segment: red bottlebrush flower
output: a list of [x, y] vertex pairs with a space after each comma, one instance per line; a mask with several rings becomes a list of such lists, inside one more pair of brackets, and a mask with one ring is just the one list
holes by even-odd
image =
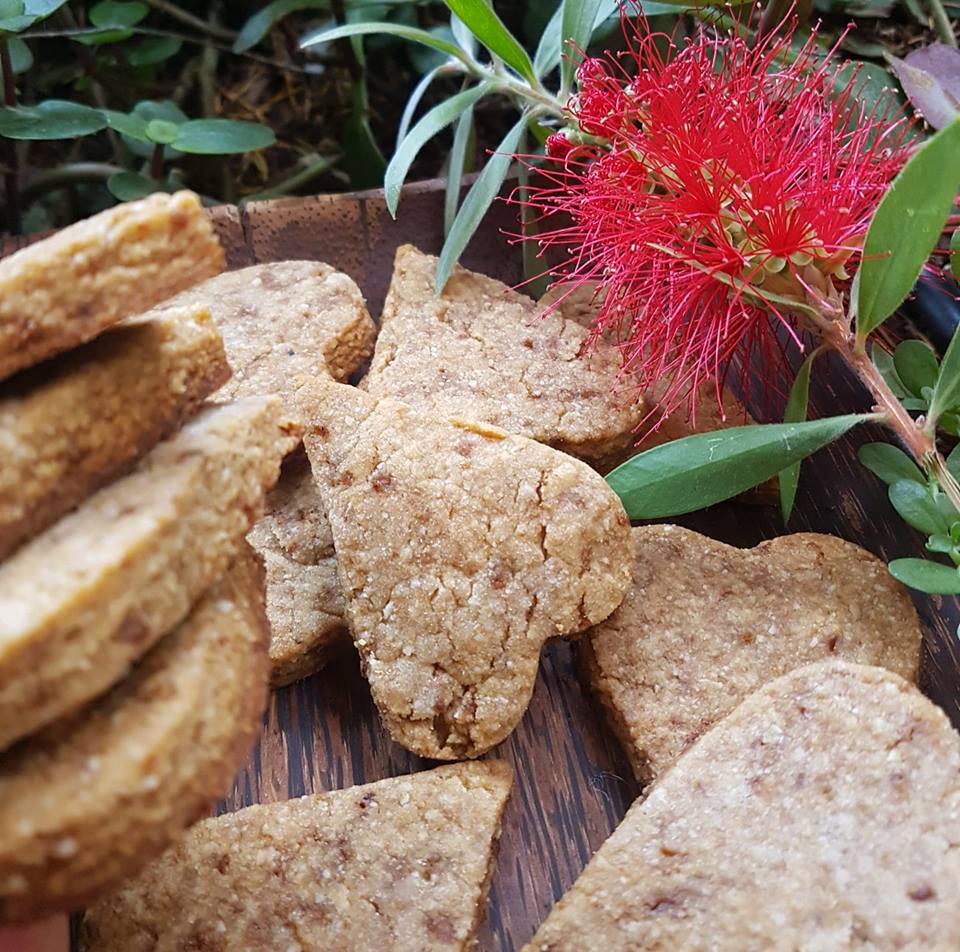
[[574, 144], [564, 132], [555, 132], [548, 136], [545, 143], [545, 152], [548, 157], [552, 159], [562, 159], [574, 148]]
[[550, 273], [572, 289], [589, 281], [598, 283], [598, 316], [592, 333], [618, 337], [626, 370], [643, 390], [669, 379], [663, 412], [693, 397], [706, 378], [717, 380], [717, 391], [731, 367], [743, 371], [756, 347], [778, 356], [777, 322], [793, 328], [804, 307], [835, 315], [847, 274], [844, 266], [856, 260], [876, 205], [907, 157], [907, 121], [890, 122], [886, 114], [865, 112], [847, 89], [834, 90], [837, 68], [810, 39], [799, 51], [790, 48], [791, 35], [770, 37], [751, 47], [737, 37], [715, 37], [705, 32], [681, 45], [624, 20], [629, 49], [621, 56], [587, 60], [578, 70], [579, 92], [569, 105], [572, 118], [601, 144], [582, 146], [540, 166], [538, 183], [521, 200], [539, 214], [538, 240], [545, 251], [561, 249], [565, 261]]

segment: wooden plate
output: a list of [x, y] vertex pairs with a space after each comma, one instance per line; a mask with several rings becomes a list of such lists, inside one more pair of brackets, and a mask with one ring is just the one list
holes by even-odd
[[[480, 934], [479, 949], [512, 952], [529, 939], [556, 900], [568, 889], [590, 857], [619, 822], [637, 791], [623, 756], [580, 683], [572, 647], [560, 641], [547, 647], [531, 705], [517, 731], [489, 755], [512, 762], [517, 782], [507, 808], [487, 917]], [[312, 677], [273, 694], [261, 738], [221, 810], [349, 786], [422, 769], [431, 765], [391, 742], [381, 726], [355, 656], [351, 652]], [[366, 295], [371, 313], [378, 316], [390, 278], [395, 247], [407, 241], [436, 254], [442, 243], [443, 183], [427, 182], [405, 188], [397, 222], [390, 218], [380, 192], [324, 196], [217, 208], [212, 212], [231, 268], [289, 258], [322, 259], [353, 277]], [[882, 431], [863, 427], [804, 464], [791, 530], [829, 532], [864, 546], [885, 559], [923, 554], [923, 538], [896, 518], [887, 500], [885, 487], [856, 462], [858, 444], [883, 437]], [[960, 725], [960, 612], [955, 598], [916, 597], [925, 631], [921, 686]], [[676, 521], [722, 541], [747, 547], [784, 531], [777, 509], [730, 503]], [[520, 279], [518, 249], [510, 247], [500, 230], [515, 231], [514, 214], [501, 204], [487, 218], [462, 260], [467, 267], [516, 284]], [[812, 394], [813, 407], [822, 415], [868, 407], [868, 396], [840, 365], [822, 366]], [[23, 241], [12, 241], [4, 249], [8, 254]]]

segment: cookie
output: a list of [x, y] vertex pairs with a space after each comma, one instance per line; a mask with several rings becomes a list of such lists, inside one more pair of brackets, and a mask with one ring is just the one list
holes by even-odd
[[77, 716], [56, 724], [0, 756], [0, 921], [24, 920], [81, 907], [132, 874], [169, 845], [223, 793], [257, 735], [266, 699], [268, 629], [263, 606], [262, 569], [249, 547], [244, 546], [230, 569], [201, 599], [184, 622], [145, 657], [128, 678]]
[[944, 952], [960, 948], [960, 739], [942, 711], [901, 678], [882, 669], [834, 661], [807, 665], [771, 682], [752, 695], [692, 747], [630, 811], [527, 946], [528, 952], [579, 952], [583, 949], [742, 952], [776, 949], [911, 949]]
[[621, 361], [617, 349], [604, 343], [582, 354], [588, 331], [580, 324], [556, 314], [543, 318], [543, 308], [496, 280], [457, 267], [439, 298], [434, 291], [437, 260], [406, 244], [397, 250], [393, 276], [384, 307], [381, 328], [370, 369], [361, 386], [376, 397], [391, 397], [438, 416], [470, 419], [534, 439], [597, 465], [628, 454], [648, 407], [615, 392]]
[[678, 526], [657, 525], [632, 529], [635, 548], [634, 585], [619, 608], [580, 642], [588, 682], [597, 693], [639, 779], [646, 781], [661, 775], [685, 749], [744, 698], [766, 682], [808, 662], [836, 658], [886, 668], [911, 681], [917, 680], [921, 635], [918, 616], [904, 588], [890, 576], [883, 562], [859, 547], [831, 536], [807, 533], [784, 536], [743, 551]]
[[338, 577], [331, 529], [304, 450], [302, 446], [286, 457], [276, 486], [267, 495], [264, 517], [248, 533], [248, 540], [261, 555], [265, 563], [267, 584], [267, 611], [271, 626], [271, 685], [278, 687], [307, 676], [322, 667], [333, 652], [350, 643], [344, 615], [344, 600]]
[[122, 204], [71, 226], [0, 261], [0, 379], [86, 341], [120, 319], [140, 312], [224, 269], [223, 253], [196, 195], [185, 191], [174, 194], [157, 193], [142, 200]]
[[421, 952], [468, 949], [482, 917], [502, 812], [511, 784], [510, 769], [503, 761], [453, 765], [331, 793], [252, 807], [200, 823], [176, 846], [137, 878], [86, 912], [79, 945], [83, 952], [146, 952], [153, 949], [370, 950]]
[[224, 273], [184, 292], [169, 302], [173, 306], [202, 304], [209, 307], [222, 334], [233, 375], [217, 396], [224, 399], [253, 395], [280, 395], [289, 413], [295, 409], [291, 398], [298, 377], [327, 373], [343, 381], [371, 355], [376, 331], [359, 288], [348, 276], [321, 262], [292, 260], [258, 265]]
[[205, 307], [194, 305], [147, 313], [110, 328], [92, 342], [20, 374], [0, 386], [0, 560], [23, 542], [42, 531], [175, 430], [230, 374], [220, 335]]
[[378, 400], [354, 388], [317, 379], [299, 392], [305, 444], [331, 525], [347, 619], [382, 719], [395, 740], [418, 754], [442, 760], [477, 756], [508, 736], [524, 713], [534, 686], [541, 646], [550, 638], [575, 633], [609, 616], [630, 586], [633, 557], [627, 517], [617, 496], [591, 467], [540, 443], [479, 423], [444, 419], [391, 400]]
[[68, 516], [24, 546], [0, 566], [0, 749], [81, 705], [113, 685], [136, 659], [184, 618], [193, 602], [224, 570], [262, 507], [264, 491], [275, 482], [282, 458], [299, 437], [299, 429], [284, 419], [278, 398], [251, 398], [204, 410], [173, 437], [152, 450], [133, 473], [105, 487]]

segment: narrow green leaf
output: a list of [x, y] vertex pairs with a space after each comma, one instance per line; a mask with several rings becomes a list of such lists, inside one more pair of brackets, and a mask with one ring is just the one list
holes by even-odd
[[[790, 391], [784, 413], [784, 423], [800, 423], [807, 419], [810, 377], [813, 363], [818, 353], [816, 349], [805, 359], [798, 372]], [[799, 460], [780, 472], [778, 477], [781, 511], [785, 525], [789, 520], [795, 500], [799, 478], [801, 461]]]
[[329, 0], [275, 0], [259, 10], [246, 21], [237, 36], [232, 49], [236, 53], [246, 52], [263, 40], [277, 22], [292, 12], [307, 9], [329, 9]]
[[832, 442], [870, 416], [853, 414], [807, 422], [743, 426], [695, 435], [661, 445], [631, 458], [607, 475], [607, 481], [620, 497], [631, 519], [656, 519], [698, 510], [734, 496], [761, 483]]
[[[557, 8], [543, 32], [534, 57], [534, 69], [538, 77], [543, 77], [560, 63], [565, 50], [564, 38], [562, 30], [562, 20], [564, 13], [564, 6], [562, 2]], [[620, 10], [619, 0], [600, 0], [591, 31], [591, 35], [604, 22]], [[680, 12], [677, 8], [672, 7], [670, 12]], [[644, 3], [644, 13], [648, 4]]]
[[465, 110], [458, 120], [448, 161], [448, 166], [444, 210], [444, 236], [448, 235], [453, 224], [457, 211], [463, 176], [467, 168], [468, 151], [473, 132], [473, 105]]
[[447, 7], [461, 19], [483, 45], [531, 83], [537, 82], [530, 56], [508, 30], [490, 5], [482, 0], [444, 0]]
[[440, 73], [441, 67], [435, 67], [423, 75], [407, 99], [398, 127], [395, 150], [398, 149], [407, 135], [417, 108], [428, 88]]
[[905, 522], [912, 527], [927, 534], [944, 533], [949, 532], [949, 525], [938, 508], [927, 485], [918, 483], [911, 479], [896, 481], [888, 488], [888, 495], [891, 503]]
[[911, 480], [924, 485], [926, 481], [922, 472], [913, 460], [899, 448], [887, 443], [877, 442], [862, 445], [857, 453], [861, 463], [888, 485], [904, 480]]
[[857, 333], [861, 341], [896, 310], [913, 287], [950, 214], [960, 183], [960, 164], [954, 160], [960, 151], [960, 118], [929, 139], [912, 157], [897, 177], [881, 202], [870, 224], [865, 242], [856, 299]]
[[932, 388], [936, 383], [938, 372], [938, 363], [936, 355], [930, 346], [923, 341], [911, 339], [904, 341], [897, 346], [893, 356], [894, 366], [899, 378], [908, 391], [915, 396], [922, 397], [924, 388]]
[[561, 42], [565, 48], [560, 51], [567, 54], [561, 58], [561, 90], [566, 91], [571, 88], [577, 65], [577, 49], [586, 50], [593, 32], [595, 22], [602, 0], [562, 0]]
[[100, 111], [74, 102], [55, 100], [47, 100], [34, 106], [8, 107], [0, 108], [0, 136], [22, 140], [53, 140], [73, 138], [98, 132], [106, 126], [106, 119]]
[[960, 594], [960, 571], [956, 568], [944, 564], [916, 558], [905, 558], [892, 561], [888, 567], [890, 574], [905, 585], [928, 594], [942, 594], [955, 595]]
[[358, 22], [313, 32], [301, 39], [301, 48], [305, 49], [341, 38], [375, 34], [388, 34], [419, 43], [443, 52], [463, 62], [469, 62], [464, 52], [459, 46], [433, 34], [425, 30], [400, 24], [385, 22]]
[[954, 478], [960, 481], [960, 444], [957, 444], [946, 458], [945, 463], [948, 470]]
[[440, 255], [435, 283], [436, 293], [441, 293], [457, 261], [469, 242], [490, 205], [497, 195], [510, 167], [512, 157], [526, 124], [526, 114], [507, 133], [468, 192], [448, 234]]
[[267, 126], [255, 122], [220, 119], [204, 119], [202, 120], [191, 120], [181, 125], [175, 138], [171, 143], [174, 148], [184, 153], [222, 155], [254, 151], [269, 147], [276, 142], [274, 134]]
[[487, 85], [481, 84], [467, 89], [441, 102], [424, 115], [414, 126], [395, 152], [387, 167], [384, 179], [385, 196], [387, 207], [392, 217], [396, 217], [396, 211], [404, 181], [412, 163], [425, 143], [440, 131], [459, 117], [465, 109], [470, 107], [490, 89]]
[[955, 409], [960, 403], [960, 331], [954, 333], [940, 366], [927, 418], [935, 423], [944, 411]]

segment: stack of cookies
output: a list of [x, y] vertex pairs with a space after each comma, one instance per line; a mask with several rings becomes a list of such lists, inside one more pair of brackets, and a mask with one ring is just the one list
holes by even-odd
[[274, 396], [202, 405], [231, 375], [220, 335], [204, 303], [162, 306], [169, 297], [222, 270], [224, 257], [195, 195], [160, 195], [108, 211], [0, 262], [0, 612], [0, 921], [20, 921], [81, 906], [159, 853], [223, 794], [258, 731], [266, 694], [268, 628], [264, 614], [262, 568], [244, 540], [287, 453], [299, 440], [299, 431]]

